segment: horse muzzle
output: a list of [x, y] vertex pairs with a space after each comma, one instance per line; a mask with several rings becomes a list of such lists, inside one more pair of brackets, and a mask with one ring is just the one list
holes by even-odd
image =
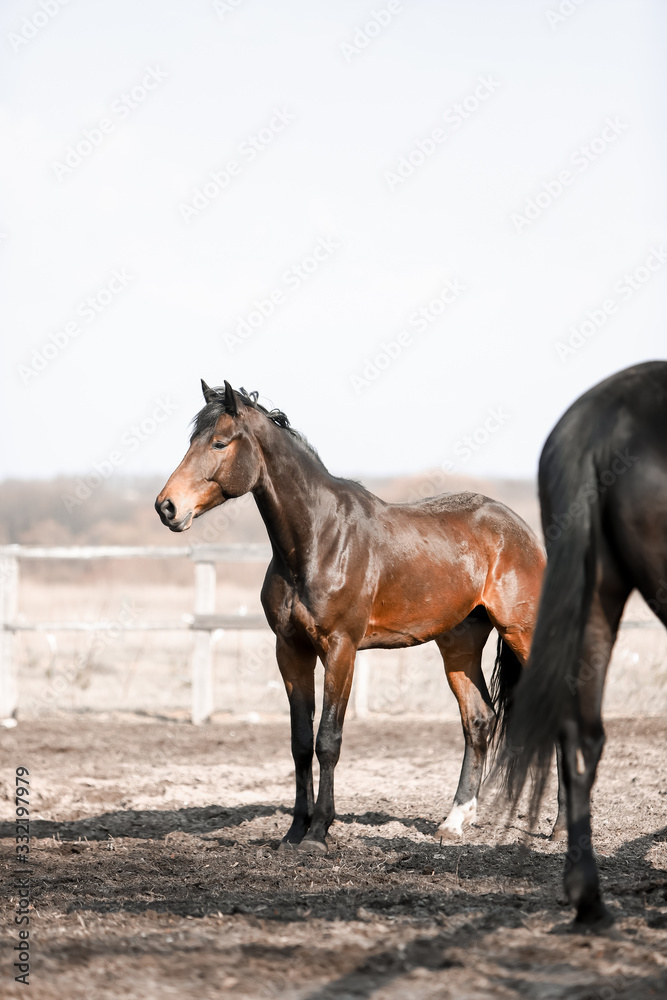
[[171, 530], [175, 532], [181, 532], [187, 530], [192, 524], [194, 513], [192, 509], [188, 511], [181, 517], [177, 518], [177, 509], [174, 503], [168, 498], [161, 500], [159, 496], [155, 503], [156, 510], [163, 524]]

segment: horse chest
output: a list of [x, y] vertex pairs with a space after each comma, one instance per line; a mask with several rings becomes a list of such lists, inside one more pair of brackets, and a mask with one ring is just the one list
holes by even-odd
[[297, 590], [290, 590], [284, 597], [275, 622], [276, 630], [286, 636], [291, 638], [295, 633], [309, 638], [318, 649], [326, 647], [326, 632], [313, 610], [302, 599]]

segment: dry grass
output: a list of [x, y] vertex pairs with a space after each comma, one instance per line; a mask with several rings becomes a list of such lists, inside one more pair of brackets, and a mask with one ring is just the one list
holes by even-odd
[[[20, 683], [20, 710], [27, 716], [55, 709], [95, 711], [109, 709], [169, 715], [186, 713], [190, 706], [190, 634], [125, 632], [117, 636], [67, 633], [20, 634], [16, 641]], [[179, 620], [194, 609], [192, 587], [111, 582], [102, 587], [86, 587], [70, 584], [46, 585], [26, 580], [21, 589], [21, 613], [29, 620], [118, 620], [129, 607], [138, 620]], [[287, 703], [273, 653], [273, 637], [268, 629], [261, 632], [228, 632], [217, 637], [214, 646], [214, 675], [216, 712], [286, 714]], [[456, 720], [459, 711], [445, 681], [440, 654], [433, 642], [422, 647], [392, 651], [370, 651], [370, 711], [387, 715], [410, 712]], [[605, 693], [605, 715], [667, 715], [667, 632], [656, 624], [655, 628], [622, 630], [614, 652]], [[252, 567], [256, 579], [245, 588], [221, 580], [217, 602], [218, 611], [262, 612], [259, 603], [262, 570]], [[641, 599], [633, 596], [625, 619], [655, 621]], [[491, 671], [495, 653], [495, 635], [491, 636], [485, 651], [485, 670]]]

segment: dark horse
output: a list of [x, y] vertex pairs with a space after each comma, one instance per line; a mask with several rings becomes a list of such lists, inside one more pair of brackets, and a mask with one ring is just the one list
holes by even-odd
[[[274, 550], [260, 596], [268, 622], [277, 637], [277, 659], [289, 699], [296, 786], [294, 817], [283, 843], [326, 850], [326, 833], [334, 817], [333, 776], [340, 752], [343, 725], [357, 649], [407, 647], [434, 639], [440, 648], [449, 684], [459, 703], [465, 739], [465, 755], [453, 808], [437, 832], [442, 836], [460, 835], [464, 822], [472, 822], [488, 747], [527, 656], [534, 626], [545, 559], [542, 547], [527, 525], [502, 503], [471, 493], [444, 495], [414, 503], [388, 504], [354, 482], [332, 476], [302, 436], [290, 428], [284, 413], [264, 410], [245, 390], [212, 389], [202, 382], [206, 404], [195, 419], [189, 450], [157, 498], [155, 506], [164, 524], [174, 531], [186, 531], [194, 518], [230, 499], [252, 491]], [[323, 705], [316, 746], [320, 769], [319, 797], [314, 801], [312, 774], [315, 664], [319, 655], [325, 670]], [[499, 650], [490, 697], [481, 669], [482, 650], [493, 627], [500, 633]]]
[[601, 707], [606, 672], [625, 602], [636, 587], [665, 626], [667, 619], [667, 362], [647, 362], [617, 373], [581, 396], [558, 422], [544, 445], [539, 468], [539, 490], [548, 557], [539, 615], [528, 666], [516, 690], [512, 713], [508, 721], [504, 765], [510, 798], [516, 803], [533, 765], [535, 769], [532, 805], [534, 819], [545, 784], [554, 741], [561, 745], [568, 828], [565, 883], [570, 902], [576, 907], [575, 925], [606, 925], [612, 920], [600, 896], [598, 873], [591, 843], [590, 794], [604, 742]]

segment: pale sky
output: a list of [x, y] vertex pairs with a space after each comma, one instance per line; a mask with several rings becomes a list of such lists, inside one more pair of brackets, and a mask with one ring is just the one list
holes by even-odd
[[665, 4], [659, 0], [471, 0], [379, 0], [373, 3], [246, 0], [94, 0], [29, 0], [2, 4], [0, 15], [3, 155], [0, 161], [3, 201], [0, 219], [4, 326], [2, 478], [88, 473], [115, 453], [117, 473], [170, 473], [186, 450], [188, 422], [202, 403], [198, 379], [259, 390], [263, 402], [282, 408], [336, 474], [371, 475], [422, 471], [451, 463], [459, 472], [510, 477], [534, 475], [541, 446], [555, 420], [580, 392], [621, 367], [666, 354], [667, 274]]

